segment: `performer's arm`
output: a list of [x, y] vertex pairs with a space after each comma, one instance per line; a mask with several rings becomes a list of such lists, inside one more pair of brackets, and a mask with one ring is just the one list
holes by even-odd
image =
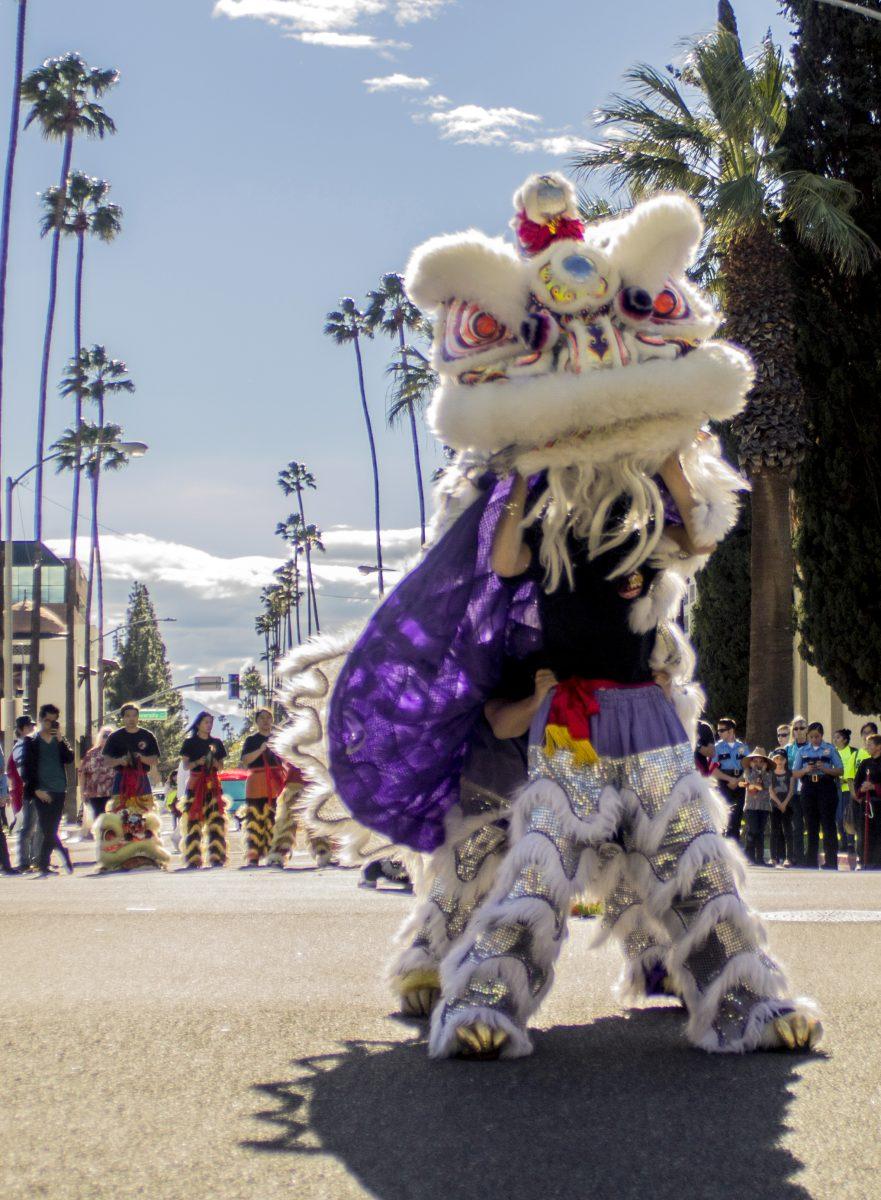
[[240, 758], [240, 762], [243, 767], [248, 767], [254, 764], [264, 755], [267, 743], [263, 743], [255, 750], [248, 752], [247, 754], [243, 753]]
[[525, 479], [516, 473], [513, 486], [495, 531], [492, 553], [492, 566], [495, 573], [504, 578], [520, 575], [529, 567], [531, 560], [531, 552], [524, 542], [520, 523], [523, 519], [527, 494], [527, 487]]
[[536, 674], [534, 695], [519, 701], [507, 701], [503, 699], [492, 699], [487, 702], [484, 709], [485, 715], [497, 739], [503, 740], [521, 736], [529, 730], [532, 720], [546, 696], [557, 684], [557, 679], [551, 670], [541, 669]]
[[715, 543], [708, 543], [705, 538], [701, 538], [696, 528], [695, 517], [697, 501], [682, 468], [679, 456], [675, 454], [668, 457], [660, 467], [659, 473], [682, 518], [683, 526], [665, 525], [665, 534], [675, 541], [687, 555], [708, 555], [715, 547]]

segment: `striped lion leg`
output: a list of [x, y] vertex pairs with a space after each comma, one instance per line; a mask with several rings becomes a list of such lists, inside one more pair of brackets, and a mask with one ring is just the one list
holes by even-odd
[[404, 948], [396, 955], [389, 972], [390, 982], [400, 1000], [402, 1012], [415, 1016], [428, 1016], [439, 995], [439, 965], [453, 943], [461, 936], [474, 909], [489, 891], [507, 847], [507, 823], [499, 821], [499, 809], [466, 818], [457, 806], [446, 818], [446, 837], [443, 845], [432, 854], [424, 870], [417, 878], [414, 907], [396, 939]]
[[202, 866], [202, 842], [203, 820], [190, 818], [189, 812], [185, 812], [181, 820], [183, 836], [183, 855], [186, 867], [191, 868], [198, 868]]
[[244, 857], [246, 865], [257, 866], [261, 855], [263, 827], [262, 810], [263, 800], [247, 799], [244, 826]]
[[263, 817], [262, 834], [260, 854], [260, 858], [266, 858], [269, 852], [272, 842], [275, 819], [275, 803], [271, 801], [267, 801], [265, 807]]
[[[744, 869], [742, 854], [724, 834], [726, 815], [716, 789], [690, 766], [691, 749], [685, 745], [656, 753], [660, 760], [647, 770], [645, 762], [630, 780], [633, 805], [624, 835], [625, 845], [642, 858], [638, 888], [647, 912], [670, 931], [672, 945], [666, 957], [667, 969], [690, 1014], [686, 1034], [695, 1046], [714, 1052], [742, 1052], [766, 1046], [791, 1045], [785, 1030], [779, 1042], [774, 1031], [781, 1021], [789, 1029], [790, 1020], [810, 1025], [811, 1045], [822, 1031], [809, 1002], [793, 1000], [784, 971], [766, 952], [763, 924], [740, 895]], [[678, 763], [659, 761], [676, 754]]]
[[511, 846], [498, 871], [494, 886], [471, 918], [463, 936], [452, 948], [441, 965], [442, 997], [433, 1011], [429, 1051], [434, 1058], [462, 1053], [485, 1057], [519, 1057], [533, 1052], [525, 1026], [551, 988], [554, 964], [565, 936], [572, 898], [586, 889], [598, 855], [587, 849], [589, 827], [576, 813], [562, 787], [553, 778], [533, 778], [512, 808]]
[[284, 866], [289, 857], [295, 839], [297, 826], [296, 801], [300, 791], [299, 787], [287, 786], [278, 798], [271, 843], [267, 857], [269, 865]]
[[209, 866], [224, 866], [227, 861], [226, 819], [216, 799], [212, 795], [206, 802], [208, 850]]
[[624, 964], [615, 988], [616, 995], [624, 1002], [637, 1001], [647, 996], [676, 994], [666, 963], [671, 944], [671, 935], [662, 923], [648, 911], [637, 876], [642, 857], [624, 852], [621, 856], [612, 889], [605, 895], [599, 931], [593, 945], [599, 946], [611, 938], [619, 943], [624, 957]]

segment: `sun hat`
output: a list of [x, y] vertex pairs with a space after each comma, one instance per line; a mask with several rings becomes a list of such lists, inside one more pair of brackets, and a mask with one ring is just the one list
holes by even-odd
[[766, 752], [763, 746], [757, 746], [742, 760], [744, 765], [751, 762], [761, 760], [769, 767], [773, 767], [773, 762]]

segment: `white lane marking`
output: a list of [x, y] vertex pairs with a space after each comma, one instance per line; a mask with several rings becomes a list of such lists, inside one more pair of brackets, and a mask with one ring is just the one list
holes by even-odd
[[870, 923], [881, 922], [881, 910], [781, 910], [761, 913], [760, 917], [769, 922], [811, 922], [834, 923]]
[[156, 911], [155, 906], [146, 906], [142, 907], [138, 906], [127, 906], [125, 911], [130, 912], [152, 912]]

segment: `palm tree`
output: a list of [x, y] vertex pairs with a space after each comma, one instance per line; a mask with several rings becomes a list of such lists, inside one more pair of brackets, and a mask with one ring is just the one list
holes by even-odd
[[[423, 412], [438, 384], [438, 376], [423, 353], [410, 345], [399, 348], [399, 357], [388, 366], [387, 372], [392, 378], [387, 415], [389, 424], [392, 425], [406, 414], [410, 421], [412, 431], [415, 427], [415, 414]], [[422, 544], [425, 544], [425, 527], [424, 500], [420, 507]], [[417, 458], [417, 473], [421, 484], [421, 468]], [[415, 453], [418, 457], [418, 449], [414, 440]]]
[[594, 115], [614, 132], [605, 146], [580, 154], [574, 165], [584, 175], [609, 167], [613, 183], [637, 198], [659, 187], [681, 188], [702, 205], [712, 238], [726, 297], [726, 336], [745, 346], [756, 360], [757, 378], [744, 412], [733, 422], [739, 455], [752, 483], [750, 651], [747, 738], [755, 744], [791, 705], [793, 656], [792, 615], [793, 562], [790, 514], [790, 484], [805, 443], [802, 388], [797, 373], [789, 253], [780, 231], [786, 223], [805, 244], [822, 250], [848, 272], [865, 268], [875, 249], [850, 216], [856, 193], [847, 182], [801, 171], [783, 171], [780, 145], [787, 119], [787, 70], [782, 52], [768, 39], [749, 57], [743, 54], [730, 4], [722, 2], [714, 33], [693, 43], [681, 70], [639, 64], [628, 72], [629, 94], [615, 96]]
[[241, 691], [244, 696], [246, 711], [252, 714], [257, 706], [257, 699], [262, 689], [262, 679], [260, 673], [253, 664], [248, 664], [241, 672], [240, 681]]
[[[372, 333], [378, 330], [387, 336], [398, 340], [398, 350], [405, 375], [409, 352], [405, 333], [418, 331], [427, 332], [428, 326], [423, 314], [406, 296], [402, 275], [395, 273], [386, 273], [381, 278], [379, 288], [368, 292], [367, 298], [368, 302], [365, 318], [366, 324]], [[410, 425], [416, 475], [420, 520], [421, 542], [424, 546], [426, 525], [424, 493], [415, 406], [402, 397], [389, 410], [388, 418], [390, 426], [406, 414]]]
[[[71, 395], [75, 389], [79, 391], [81, 401], [91, 401], [97, 408], [97, 425], [104, 428], [106, 399], [123, 393], [130, 394], [135, 391], [135, 384], [128, 376], [126, 362], [108, 357], [104, 345], [96, 344], [89, 349], [82, 348], [77, 366], [70, 365], [65, 383], [70, 389], [64, 394]], [[103, 460], [99, 454], [93, 470], [89, 471], [92, 516], [86, 611], [86, 628], [90, 628], [93, 596], [97, 595], [98, 653], [96, 685], [99, 723], [103, 721], [104, 699], [103, 693], [104, 679], [104, 608], [103, 581], [98, 520], [98, 507], [100, 478]], [[87, 669], [90, 666], [87, 649]]]
[[265, 652], [260, 658], [266, 663], [266, 687], [265, 692], [268, 706], [271, 708], [273, 704], [273, 687], [272, 670], [273, 660], [270, 645], [270, 639], [273, 629], [273, 620], [269, 612], [263, 612], [255, 620], [255, 631], [264, 638]]
[[[56, 455], [56, 471], [85, 472], [92, 482], [90, 569], [88, 575], [85, 624], [84, 673], [86, 686], [85, 707], [86, 739], [90, 743], [92, 722], [91, 651], [91, 616], [94, 582], [98, 578], [99, 644], [99, 657], [97, 675], [98, 709], [98, 724], [103, 722], [103, 599], [97, 500], [98, 500], [97, 480], [102, 470], [118, 471], [129, 462], [130, 456], [121, 446], [122, 430], [119, 424], [81, 421], [79, 425], [67, 428], [51, 448]], [[67, 640], [72, 641], [72, 626], [68, 626], [71, 632]]]
[[[305, 519], [303, 492], [307, 489], [316, 490], [316, 483], [313, 475], [304, 465], [293, 460], [279, 472], [278, 483], [285, 496], [296, 494], [300, 518], [305, 527]], [[311, 543], [307, 542], [305, 549], [306, 559], [307, 593], [307, 637], [312, 635], [312, 617], [314, 613], [315, 632], [320, 634], [320, 627], [311, 562]]]
[[44, 445], [48, 380], [57, 292], [59, 250], [63, 224], [63, 208], [67, 190], [74, 137], [77, 133], [93, 137], [115, 132], [114, 122], [97, 101], [119, 79], [116, 69], [90, 68], [78, 54], [71, 52], [59, 58], [49, 59], [25, 77], [21, 85], [21, 99], [31, 106], [24, 123], [26, 128], [37, 122], [45, 138], [62, 141], [62, 165], [57, 193], [58, 209], [52, 227], [48, 299], [42, 352], [38, 407], [35, 485], [33, 595], [30, 645], [29, 708], [35, 712], [39, 682], [39, 640], [41, 593], [41, 555]]
[[[299, 593], [299, 556], [303, 553], [308, 560], [312, 550], [324, 552], [325, 547], [321, 539], [321, 531], [313, 524], [305, 524], [299, 513], [291, 513], [286, 520], [278, 523], [276, 527], [276, 534], [292, 547], [294, 568], [296, 576], [296, 589]], [[299, 644], [301, 640], [299, 609], [297, 605], [297, 639]]]
[[[73, 396], [75, 401], [74, 429], [82, 424], [83, 370], [80, 363], [82, 347], [82, 305], [86, 233], [90, 234], [105, 242], [111, 242], [120, 231], [122, 211], [118, 205], [106, 201], [111, 187], [107, 181], [90, 177], [79, 171], [73, 171], [69, 174], [67, 196], [59, 196], [57, 187], [49, 188], [42, 196], [44, 211], [41, 231], [44, 235], [54, 228], [60, 210], [62, 233], [76, 237], [77, 247], [74, 294], [74, 353], [60, 388], [62, 396]], [[69, 557], [66, 586], [66, 622], [68, 630], [74, 629], [76, 598], [76, 567], [81, 471], [75, 470], [73, 474]], [[75, 693], [75, 650], [73, 637], [69, 635], [66, 645], [66, 673], [65, 708], [68, 740], [73, 744], [75, 724], [74, 715]]]
[[293, 558], [273, 571], [273, 575], [279, 581], [278, 586], [285, 600], [286, 638], [286, 646], [289, 651], [294, 644], [293, 631], [291, 617], [292, 612], [296, 613], [297, 644], [301, 643], [300, 606], [303, 598], [303, 594], [300, 589], [300, 575], [298, 557], [296, 553]]
[[361, 350], [361, 336], [373, 336], [364, 316], [352, 298], [341, 298], [339, 310], [331, 311], [327, 316], [323, 332], [339, 345], [350, 343], [354, 346], [361, 405], [367, 431], [373, 475], [374, 507], [376, 542], [376, 562], [379, 596], [384, 595], [384, 581], [382, 557], [378, 462], [372, 425], [366, 397]]
[[13, 86], [8, 143], [3, 189], [2, 212], [0, 219], [0, 462], [2, 457], [3, 372], [4, 362], [6, 289], [8, 265], [13, 184], [20, 120], [21, 83], [22, 79], [27, 7], [27, 0], [18, 0], [18, 7], [13, 74]]

